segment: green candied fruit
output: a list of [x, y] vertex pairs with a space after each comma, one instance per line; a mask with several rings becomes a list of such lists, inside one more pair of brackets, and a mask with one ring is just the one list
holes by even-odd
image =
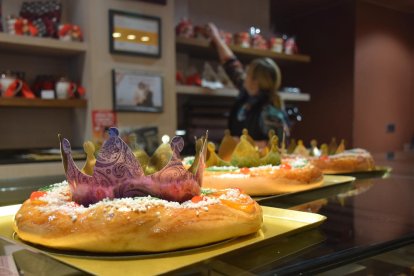
[[55, 184], [50, 184], [52, 185], [49, 185], [39, 188], [38, 191], [46, 191], [44, 192], [51, 191], [55, 186]]
[[294, 168], [302, 168], [306, 166], [309, 162], [304, 158], [302, 158], [300, 159], [295, 160], [291, 162], [290, 161], [290, 165]]
[[215, 190], [206, 188], [202, 188], [201, 190], [201, 194], [204, 195], [208, 195], [215, 192]]
[[189, 165], [191, 166], [194, 162], [194, 158], [196, 157], [192, 156], [188, 156], [190, 157], [185, 157], [182, 162], [184, 165]]
[[240, 168], [233, 166], [211, 166], [213, 167], [209, 167], [205, 168], [206, 171], [219, 172], [229, 172], [238, 170]]

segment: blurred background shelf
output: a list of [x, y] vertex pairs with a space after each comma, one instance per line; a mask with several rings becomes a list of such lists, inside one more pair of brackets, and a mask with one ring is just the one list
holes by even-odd
[[235, 97], [238, 95], [238, 91], [236, 89], [232, 88], [227, 88], [215, 89], [215, 90], [204, 87], [185, 85], [176, 85], [176, 92], [179, 94], [198, 95], [202, 96], [209, 95], [216, 96]]
[[[181, 85], [176, 85], [176, 92], [179, 94], [197, 95], [204, 96], [210, 95], [212, 96], [216, 96], [237, 97], [238, 93], [237, 89], [231, 88], [227, 88], [215, 89], [215, 90], [204, 87], [195, 86]], [[304, 93], [298, 93], [278, 92], [279, 96], [280, 96], [282, 101], [310, 101], [310, 94]]]
[[31, 99], [20, 98], [0, 98], [0, 107], [25, 107], [32, 108], [30, 107], [51, 108], [86, 108], [87, 104], [87, 100], [81, 99], [56, 100]]
[[18, 35], [12, 35], [5, 33], [0, 33], [0, 51], [4, 51], [16, 53], [31, 54], [38, 54], [50, 56], [71, 56], [81, 54], [87, 51], [87, 43], [81, 42], [61, 41], [57, 39], [49, 38], [43, 38], [26, 36]]
[[[311, 60], [310, 56], [301, 54], [295, 54], [289, 55], [266, 50], [238, 47], [240, 46], [230, 45], [230, 49], [241, 59], [252, 59], [260, 57], [268, 57], [274, 59], [278, 61], [284, 61], [305, 63], [309, 63]], [[186, 52], [190, 54], [199, 56], [208, 57], [212, 57], [216, 55], [216, 50], [212, 46], [211, 47], [208, 40], [190, 38], [176, 37], [176, 46], [178, 51]]]

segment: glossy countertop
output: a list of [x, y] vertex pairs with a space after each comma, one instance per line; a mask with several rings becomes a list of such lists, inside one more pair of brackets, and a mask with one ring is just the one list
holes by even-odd
[[[392, 168], [391, 173], [375, 174], [359, 174], [354, 182], [347, 182], [318, 189], [274, 197], [257, 199], [261, 205], [302, 211], [320, 214], [328, 218], [318, 227], [285, 236], [278, 236], [209, 258], [169, 272], [174, 275], [293, 275], [299, 274], [342, 275], [377, 275], [389, 270], [388, 275], [395, 275], [404, 273], [411, 274], [414, 269], [414, 182], [414, 152], [397, 154], [390, 158], [386, 155], [375, 156], [376, 164]], [[24, 182], [33, 184], [26, 187], [16, 187], [15, 196], [27, 198], [23, 191], [33, 190], [35, 186], [59, 181], [62, 176], [37, 178], [36, 183], [28, 179]], [[14, 179], [0, 185], [13, 186]], [[12, 200], [23, 201], [16, 197]]]
[[[392, 167], [391, 173], [380, 176], [371, 177], [367, 175], [363, 175], [352, 183], [348, 183], [314, 191], [303, 192], [261, 201], [261, 205], [285, 208], [317, 213], [326, 216], [327, 220], [318, 228], [286, 237], [268, 240], [264, 243], [234, 251], [178, 270], [171, 273], [193, 274], [215, 272], [220, 275], [256, 275], [289, 275], [294, 274], [351, 275], [355, 269], [363, 275], [375, 275], [385, 273], [386, 269], [390, 269], [389, 275], [398, 275], [393, 273], [414, 273], [414, 153], [401, 153], [388, 160], [386, 156], [376, 156], [377, 164]], [[298, 247], [298, 241], [303, 241]]]

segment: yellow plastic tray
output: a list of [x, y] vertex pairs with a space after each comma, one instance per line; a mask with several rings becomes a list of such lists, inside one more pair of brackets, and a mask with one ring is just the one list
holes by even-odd
[[334, 176], [338, 175], [351, 176], [358, 178], [358, 179], [363, 178], [383, 178], [387, 177], [391, 173], [392, 169], [391, 167], [385, 166], [376, 166], [373, 170], [369, 171], [348, 172], [344, 173], [326, 173], [325, 176], [329, 175]]
[[253, 200], [254, 199], [260, 204], [265, 200], [271, 200], [276, 198], [283, 197], [300, 193], [304, 193], [317, 190], [329, 189], [330, 187], [338, 185], [342, 185], [349, 184], [356, 180], [356, 178], [352, 176], [334, 175], [324, 175], [323, 178], [323, 182], [320, 186], [311, 187], [307, 189], [303, 189], [286, 193], [281, 193], [272, 195], [264, 196], [253, 196]]
[[[289, 210], [262, 206], [264, 214], [264, 222], [261, 230], [254, 234], [224, 242], [196, 249], [192, 249], [176, 252], [148, 255], [140, 255], [123, 257], [119, 255], [114, 254], [112, 258], [107, 256], [104, 258], [97, 256], [65, 256], [65, 251], [60, 254], [56, 254], [41, 250], [45, 253], [57, 259], [91, 273], [99, 275], [130, 275], [137, 274], [148, 275], [165, 273], [215, 256], [275, 237], [281, 237], [310, 229], [319, 226], [327, 217], [318, 214]], [[22, 243], [14, 238], [12, 226], [13, 217], [20, 205], [11, 205], [13, 206], [0, 207], [0, 235], [13, 239], [18, 243]]]

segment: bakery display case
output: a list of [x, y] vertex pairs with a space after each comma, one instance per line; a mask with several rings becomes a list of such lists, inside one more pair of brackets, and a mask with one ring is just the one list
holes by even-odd
[[[269, 241], [255, 248], [246, 248], [232, 252], [174, 271], [172, 273], [216, 273], [224, 275], [232, 275], [246, 273], [253, 275], [297, 275], [301, 274], [320, 275], [374, 275], [386, 273], [412, 273], [413, 265], [414, 229], [412, 209], [409, 205], [414, 178], [391, 174], [388, 178], [357, 179], [353, 184], [347, 184], [341, 187], [336, 187], [332, 190], [318, 191], [287, 195], [271, 201], [261, 201], [261, 205], [274, 206], [317, 213], [326, 216], [327, 220], [316, 229]], [[297, 248], [298, 241], [307, 241], [301, 247]]]
[[[234, 275], [290, 275], [295, 274], [330, 275], [375, 275], [383, 273], [411, 273], [414, 262], [414, 221], [411, 202], [413, 192], [414, 176], [413, 171], [407, 169], [414, 159], [410, 154], [403, 153], [394, 160], [377, 158], [379, 164], [393, 169], [382, 175], [374, 174], [336, 184], [317, 189], [280, 195], [276, 197], [257, 199], [264, 210], [264, 228], [256, 235], [234, 239], [202, 247], [179, 251], [150, 254], [107, 254], [103, 255], [45, 249], [23, 243], [14, 236], [10, 226], [12, 217], [19, 205], [9, 205], [1, 207], [1, 235], [27, 249], [45, 253], [52, 258], [90, 274], [109, 275], [116, 273], [133, 273], [138, 270], [148, 275], [157, 274], [186, 275], [205, 274]], [[38, 179], [39, 186], [53, 179]], [[21, 203], [24, 198], [16, 198], [11, 204]], [[22, 182], [29, 180], [21, 178]]]
[[[250, 201], [261, 206], [264, 222], [247, 235], [193, 247], [168, 251], [112, 253], [52, 249], [22, 241], [13, 228], [13, 219], [25, 200], [47, 185], [67, 180], [67, 156], [62, 169], [62, 152], [56, 136], [61, 132], [73, 142], [70, 154], [77, 164], [71, 162], [71, 168], [84, 166], [86, 155], [81, 146], [91, 127], [89, 112], [93, 110], [111, 110], [111, 70], [117, 68], [134, 69], [159, 73], [165, 78], [165, 110], [158, 114], [119, 114], [119, 126], [146, 126], [150, 123], [160, 129], [160, 133], [183, 135], [188, 139], [184, 147], [180, 141], [173, 150], [179, 149], [183, 157], [192, 154], [197, 142], [193, 138], [208, 134], [210, 141], [219, 142], [227, 126], [228, 112], [238, 92], [232, 86], [214, 89], [175, 82], [172, 71], [193, 58], [198, 66], [205, 61], [218, 58], [207, 41], [190, 38], [175, 37], [169, 28], [174, 25], [173, 3], [166, 1], [101, 1], [61, 0], [65, 6], [64, 17], [82, 27], [86, 32], [85, 41], [61, 41], [56, 39], [13, 35], [0, 32], [0, 69], [24, 72], [29, 80], [33, 80], [38, 73], [66, 75], [71, 80], [82, 81], [88, 90], [87, 97], [75, 99], [51, 99], [11, 97], [0, 97], [0, 124], [5, 130], [0, 143], [0, 258], [11, 273], [23, 275], [36, 274], [107, 275], [394, 275], [414, 275], [414, 214], [412, 204], [414, 193], [414, 151], [397, 152], [397, 143], [388, 143], [388, 153], [373, 154], [376, 166], [373, 170], [325, 175], [318, 185], [270, 195], [251, 196]], [[354, 59], [354, 33], [335, 29], [333, 37], [344, 36], [341, 40], [334, 39], [320, 31], [331, 16], [318, 19], [320, 5], [315, 5], [312, 13], [305, 11], [297, 20], [307, 26], [300, 34], [311, 44], [309, 55], [277, 53], [260, 49], [248, 49], [234, 45], [230, 48], [245, 62], [260, 56], [269, 56], [287, 69], [287, 80], [304, 88], [304, 93], [279, 92], [283, 105], [291, 104], [309, 106], [303, 113], [307, 120], [304, 130], [310, 135], [324, 137], [326, 133], [355, 138], [355, 129], [350, 126], [361, 121], [360, 116], [342, 110], [353, 110], [354, 104], [349, 99], [357, 98], [356, 89], [348, 89], [353, 82], [348, 78], [338, 82], [338, 76], [357, 76], [356, 66], [341, 66], [352, 60], [359, 64], [361, 59]], [[163, 30], [163, 56], [158, 59], [114, 55], [101, 45], [108, 37], [108, 32], [95, 30], [107, 26], [106, 12], [113, 8], [140, 12], [161, 17]], [[361, 4], [346, 4], [346, 8], [352, 8], [352, 17], [338, 16], [332, 30], [346, 18], [362, 21]], [[24, 0], [12, 1], [1, 1], [3, 16], [20, 5]], [[386, 121], [395, 128], [385, 135], [400, 136], [400, 120], [396, 124]], [[127, 161], [136, 159], [127, 157], [114, 175], [124, 175]], [[201, 197], [214, 192], [208, 191], [190, 198], [190, 204], [197, 204]], [[334, 4], [333, 8], [342, 15], [344, 1]], [[89, 192], [97, 197], [102, 196], [100, 188]], [[355, 29], [354, 22], [347, 19], [347, 29]], [[241, 176], [247, 178], [246, 167], [240, 167]], [[346, 139], [352, 144], [359, 145], [361, 140]], [[209, 212], [208, 205], [202, 205], [202, 214]], [[275, 3], [281, 5], [283, 1], [270, 1], [273, 11]], [[122, 227], [115, 225], [114, 229], [122, 235]], [[100, 197], [96, 204], [100, 204], [109, 197]], [[235, 189], [239, 196], [247, 191]], [[286, 4], [283, 10], [289, 10], [292, 4]], [[75, 205], [68, 193], [63, 194]], [[232, 193], [226, 200], [237, 198]], [[76, 174], [87, 178], [83, 171]], [[136, 187], [128, 183], [131, 192]], [[150, 173], [141, 178], [151, 179]], [[339, 66], [332, 65], [337, 58]], [[330, 14], [329, 8], [321, 13]], [[78, 185], [77, 178], [71, 185]], [[151, 200], [163, 200], [155, 196]], [[56, 219], [51, 215], [47, 221]], [[335, 71], [336, 67], [346, 71]], [[314, 21], [319, 24], [305, 24]], [[339, 134], [334, 129], [339, 126]]]

